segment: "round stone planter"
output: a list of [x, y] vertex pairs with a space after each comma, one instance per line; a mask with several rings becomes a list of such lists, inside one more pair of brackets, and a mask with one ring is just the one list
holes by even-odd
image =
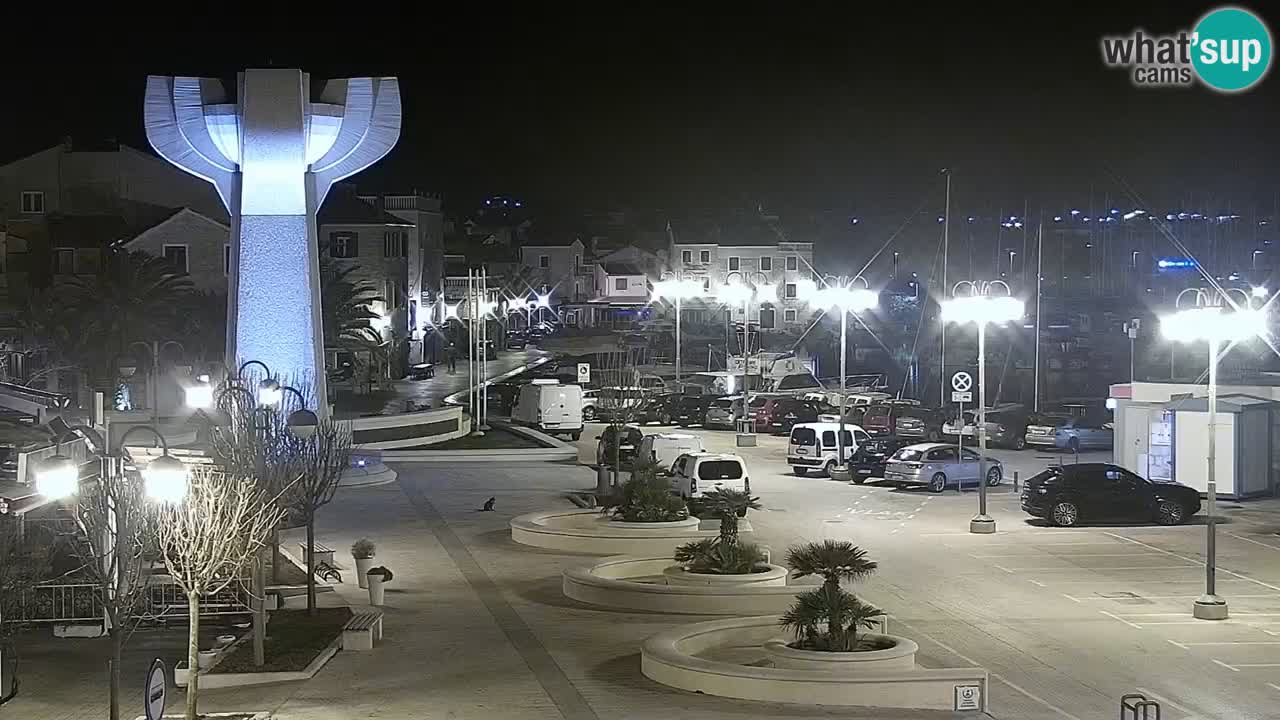
[[[671, 556], [676, 547], [693, 541], [716, 537], [716, 529], [701, 529], [702, 522], [692, 517], [676, 522], [647, 523], [625, 522], [608, 517], [595, 510], [562, 510], [526, 514], [513, 518], [510, 522], [512, 540], [521, 544], [558, 551], [608, 555], [631, 555], [648, 557]], [[744, 520], [740, 526], [740, 534], [751, 533], [750, 524]]]
[[664, 568], [663, 577], [668, 585], [687, 585], [721, 587], [727, 587], [749, 585], [772, 586], [785, 586], [787, 583], [788, 569], [783, 567], [766, 563], [764, 572], [741, 574], [712, 574], [688, 572], [683, 566], [675, 565]]
[[886, 640], [894, 643], [893, 647], [881, 650], [853, 652], [825, 652], [797, 649], [787, 646], [789, 640], [778, 638], [764, 642], [764, 650], [776, 668], [794, 669], [835, 674], [855, 674], [867, 672], [909, 670], [915, 667], [915, 656], [919, 648], [914, 641], [897, 636], [869, 633], [865, 633], [860, 636], [869, 640]]
[[653, 530], [658, 529], [695, 529], [699, 526], [701, 521], [697, 518], [692, 516], [682, 520], [666, 522], [631, 522], [600, 514], [596, 519], [596, 523], [600, 526], [611, 529], [616, 529], [624, 532]]

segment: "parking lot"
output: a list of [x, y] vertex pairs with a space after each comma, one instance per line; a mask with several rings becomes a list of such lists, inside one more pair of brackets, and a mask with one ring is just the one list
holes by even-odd
[[[1280, 525], [1274, 518], [1280, 503], [1272, 499], [1219, 504], [1217, 592], [1229, 602], [1231, 618], [1220, 622], [1193, 619], [1190, 608], [1204, 588], [1205, 524], [1202, 513], [1180, 527], [1134, 524], [1055, 528], [1022, 512], [1013, 476], [1023, 480], [1052, 463], [1077, 461], [1073, 454], [1033, 450], [989, 450], [1005, 467], [1005, 481], [987, 494], [998, 533], [984, 536], [967, 532], [978, 503], [976, 488], [933, 494], [922, 488], [900, 489], [873, 481], [860, 485], [793, 475], [786, 466], [786, 437], [757, 435], [757, 448], [736, 448], [734, 432], [647, 427], [644, 432], [688, 432], [700, 436], [708, 450], [739, 453], [745, 460], [764, 509], [752, 516], [757, 540], [777, 549], [802, 540], [848, 538], [867, 548], [882, 567], [858, 592], [885, 610], [938, 661], [979, 664], [992, 670], [992, 700], [1007, 712], [1000, 717], [1089, 719], [1114, 716], [1120, 695], [1136, 691], [1161, 700], [1164, 720], [1277, 717], [1274, 707], [1280, 700]], [[597, 424], [579, 442], [584, 463], [594, 461]], [[1079, 462], [1109, 462], [1110, 452], [1080, 453]]]

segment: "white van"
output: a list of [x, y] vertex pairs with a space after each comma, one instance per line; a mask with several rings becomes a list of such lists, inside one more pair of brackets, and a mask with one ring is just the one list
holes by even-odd
[[637, 452], [637, 459], [656, 462], [663, 471], [672, 471], [675, 461], [683, 454], [702, 453], [705, 449], [699, 436], [681, 433], [646, 434], [642, 439]]
[[511, 418], [513, 422], [533, 427], [550, 434], [568, 434], [574, 441], [578, 440], [583, 430], [582, 391], [580, 386], [561, 384], [558, 380], [538, 379], [521, 387]]
[[713, 490], [736, 490], [750, 494], [751, 486], [745, 462], [739, 455], [700, 452], [682, 455], [675, 461], [671, 478], [672, 494], [678, 494], [683, 498], [700, 498], [705, 492]]
[[[838, 463], [837, 434], [840, 430], [840, 424], [832, 422], [799, 423], [791, 429], [787, 454], [787, 461], [796, 476], [805, 476], [811, 468], [829, 476], [832, 469]], [[872, 438], [859, 426], [845, 423], [843, 433], [843, 458], [845, 463], [849, 462], [859, 447]]]

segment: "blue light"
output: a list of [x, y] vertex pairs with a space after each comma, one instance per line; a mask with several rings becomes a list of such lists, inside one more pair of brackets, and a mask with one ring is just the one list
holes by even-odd
[[975, 217], [970, 216], [970, 217], [967, 218], [967, 222], [971, 223], [975, 222]]
[[1087, 216], [1085, 216], [1082, 218], [1084, 222], [1089, 222], [1090, 220], [1091, 219]]
[[1072, 209], [1069, 213], [1073, 216], [1077, 216], [1081, 214], [1081, 211], [1077, 209]]
[[1186, 269], [1196, 267], [1195, 261], [1187, 258], [1162, 258], [1157, 261], [1157, 267], [1161, 269]]
[[1167, 213], [1166, 218], [1167, 221], [1171, 221], [1175, 220], [1176, 216], [1173, 214], [1168, 214]]
[[1055, 216], [1054, 218], [1054, 222], [1060, 222], [1062, 221], [1062, 217], [1060, 216]]
[[1119, 210], [1114, 208], [1110, 210], [1110, 213], [1113, 215], [1119, 214]]
[[936, 220], [940, 223], [944, 222], [945, 218], [943, 216], [939, 216]]
[[850, 224], [856, 225], [860, 222], [859, 218], [855, 217], [854, 217], [850, 219]]

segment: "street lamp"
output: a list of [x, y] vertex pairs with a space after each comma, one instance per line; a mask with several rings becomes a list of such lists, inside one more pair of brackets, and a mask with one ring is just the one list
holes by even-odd
[[660, 281], [655, 283], [652, 293], [652, 301], [658, 301], [664, 298], [670, 298], [674, 300], [675, 312], [675, 376], [678, 388], [681, 380], [681, 331], [682, 299], [700, 296], [703, 292], [702, 284], [696, 280], [680, 277], [678, 273], [667, 271], [662, 274]]
[[[985, 329], [988, 324], [1004, 324], [1021, 319], [1025, 313], [1023, 301], [1012, 297], [1007, 283], [997, 281], [961, 281], [952, 288], [952, 299], [941, 302], [942, 320], [959, 324], [976, 323], [978, 333], [978, 390], [979, 484], [979, 513], [970, 521], [970, 533], [988, 534], [996, 532], [996, 524], [987, 511], [987, 472], [986, 468], [987, 432], [985, 417], [986, 396], [985, 391]], [[967, 295], [959, 296], [961, 289], [966, 287]]]
[[51, 500], [59, 500], [72, 496], [78, 491], [79, 483], [79, 469], [72, 459], [60, 454], [56, 454], [43, 461], [35, 476], [37, 493]]
[[[750, 396], [750, 390], [748, 381], [750, 348], [750, 304], [753, 298], [763, 299], [772, 295], [776, 298], [776, 287], [771, 284], [767, 275], [758, 271], [747, 272], [739, 271], [732, 271], [726, 274], [726, 281], [717, 289], [717, 296], [720, 301], [731, 306], [742, 304], [744, 313], [742, 350], [743, 354], [743, 405], [745, 434], [740, 427], [737, 440], [740, 446], [746, 443], [754, 444], [754, 428], [750, 426], [748, 416]], [[746, 436], [752, 436], [752, 440], [746, 440]], [[726, 360], [728, 355], [728, 348], [726, 348]]]
[[[104, 472], [117, 472], [123, 466], [118, 463], [125, 457], [121, 453], [129, 437], [139, 431], [146, 431], [154, 435], [162, 449], [162, 455], [148, 462], [140, 471], [143, 478], [147, 497], [158, 502], [180, 502], [186, 495], [187, 470], [183, 463], [169, 454], [167, 443], [161, 433], [152, 426], [136, 426], [125, 433], [120, 439], [117, 452], [106, 450], [100, 458], [106, 462]], [[42, 461], [35, 474], [37, 492], [52, 500], [66, 499], [77, 494], [79, 490], [79, 467], [72, 459], [59, 453]], [[60, 445], [67, 434], [90, 429], [85, 426], [72, 426], [54, 440]]]
[[[1267, 332], [1265, 311], [1253, 307], [1252, 299], [1259, 299], [1255, 293], [1247, 293], [1240, 289], [1192, 288], [1180, 292], [1175, 301], [1175, 312], [1160, 319], [1162, 334], [1176, 342], [1208, 341], [1208, 379], [1207, 418], [1208, 430], [1206, 492], [1207, 514], [1206, 536], [1205, 593], [1194, 602], [1193, 614], [1197, 619], [1222, 620], [1228, 617], [1227, 601], [1216, 594], [1216, 427], [1217, 377], [1220, 345], [1225, 341], [1229, 346], [1255, 336], [1265, 336]], [[1190, 306], [1180, 309], [1181, 302], [1190, 294], [1195, 299]], [[1231, 299], [1232, 293], [1240, 297], [1240, 302]]]
[[[838, 310], [840, 314], [840, 395], [839, 426], [837, 434], [837, 466], [845, 469], [846, 461], [844, 449], [844, 422], [847, 397], [847, 317], [850, 312], [857, 314], [878, 306], [878, 294], [871, 290], [865, 278], [858, 276], [853, 278], [828, 277], [823, 279], [823, 288], [818, 288], [816, 282], [806, 281], [797, 294], [812, 304]], [[862, 281], [863, 287], [855, 286], [858, 281]]]

